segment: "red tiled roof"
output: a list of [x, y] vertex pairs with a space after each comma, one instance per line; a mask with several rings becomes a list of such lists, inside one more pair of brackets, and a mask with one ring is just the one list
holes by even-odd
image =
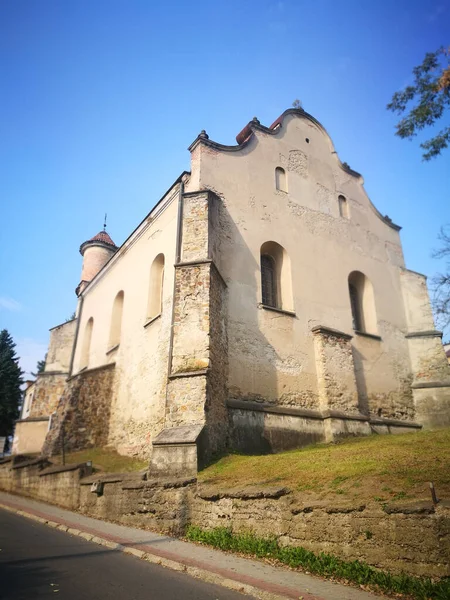
[[85, 248], [92, 244], [96, 244], [103, 245], [112, 249], [115, 251], [117, 247], [106, 231], [101, 231], [90, 239], [81, 244], [80, 249], [80, 253], [83, 255]]
[[106, 231], [101, 231], [98, 233], [89, 240], [87, 241], [92, 242], [98, 241], [113, 246], [115, 246], [115, 244]]

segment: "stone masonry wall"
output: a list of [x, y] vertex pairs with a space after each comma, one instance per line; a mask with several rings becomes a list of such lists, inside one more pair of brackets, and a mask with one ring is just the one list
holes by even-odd
[[208, 454], [207, 460], [224, 449], [227, 443], [229, 422], [227, 405], [228, 391], [228, 348], [227, 325], [227, 310], [226, 301], [227, 291], [226, 286], [215, 266], [211, 266], [210, 275], [210, 304], [209, 308], [211, 320], [210, 325], [210, 368], [207, 380], [207, 388], [205, 409], [206, 421], [206, 429], [205, 433], [207, 438]]
[[188, 262], [207, 259], [209, 254], [209, 235], [208, 226], [209, 192], [197, 192], [192, 194], [185, 194], [183, 213], [182, 259], [183, 262]]
[[44, 372], [38, 376], [35, 385], [34, 395], [29, 417], [46, 417], [53, 413], [57, 407], [65, 388], [67, 377], [67, 373], [59, 373], [53, 374]]
[[[381, 506], [376, 503], [365, 505], [357, 502], [323, 501], [312, 501], [300, 493], [294, 493], [285, 488], [251, 488], [226, 490], [197, 484], [195, 479], [143, 480], [143, 473], [86, 475], [86, 465], [68, 465], [64, 467], [53, 467], [41, 459], [17, 464], [10, 460], [0, 461], [0, 489], [33, 497], [73, 509], [97, 518], [102, 518], [137, 527], [181, 536], [189, 523], [205, 528], [229, 527], [235, 532], [253, 532], [260, 537], [275, 536], [281, 544], [301, 546], [317, 553], [326, 552], [346, 560], [361, 560], [375, 567], [396, 573], [403, 572], [418, 576], [450, 577], [450, 503], [443, 501], [436, 506], [429, 503]], [[103, 491], [98, 495], [91, 491], [92, 482], [103, 482]]]
[[190, 425], [207, 425], [202, 433], [200, 455], [204, 461], [226, 446], [228, 425], [227, 400], [228, 353], [226, 315], [226, 285], [211, 258], [216, 233], [212, 230], [217, 220], [210, 215], [210, 209], [216, 212], [218, 199], [208, 191], [185, 194], [183, 212], [181, 262], [176, 266], [171, 367], [167, 386], [165, 427], [169, 428]]
[[262, 537], [275, 536], [281, 544], [301, 546], [317, 553], [326, 552], [347, 560], [360, 560], [378, 568], [394, 572], [404, 571], [414, 575], [446, 577], [450, 575], [450, 503], [434, 505], [426, 504], [381, 507], [375, 504], [368, 506], [355, 502], [351, 504], [334, 501], [308, 501], [305, 497], [282, 488], [274, 489], [219, 490], [211, 488], [199, 488], [193, 499], [191, 511], [191, 522], [204, 528], [231, 527], [234, 532], [253, 532]]
[[61, 453], [62, 439], [62, 427], [64, 427], [64, 437], [66, 451], [74, 451], [97, 446], [103, 446], [107, 445], [109, 421], [115, 371], [113, 363], [100, 368], [83, 371], [68, 381], [65, 391], [53, 416], [51, 426], [46, 438], [43, 449], [43, 454], [49, 456]]
[[85, 464], [76, 465], [55, 466], [45, 459], [40, 458], [31, 460], [13, 460], [0, 463], [0, 489], [7, 491], [34, 498], [70, 509], [75, 510], [79, 507], [80, 499], [80, 479], [91, 473], [92, 469]]
[[205, 369], [209, 364], [209, 329], [210, 325], [209, 304], [210, 282], [209, 272], [210, 264], [201, 264], [201, 265], [181, 267], [176, 269], [175, 303], [173, 328], [174, 336], [172, 355], [172, 374], [195, 371]]
[[315, 347], [320, 407], [322, 410], [327, 409], [339, 410], [345, 412], [358, 412], [358, 394], [356, 384], [355, 373], [350, 336], [321, 327], [315, 327], [313, 330]]
[[195, 374], [195, 376], [178, 378], [173, 379], [168, 383], [166, 411], [166, 426], [173, 427], [188, 425], [195, 423], [203, 423], [205, 418], [204, 413], [204, 408], [206, 392], [206, 375], [202, 376]]

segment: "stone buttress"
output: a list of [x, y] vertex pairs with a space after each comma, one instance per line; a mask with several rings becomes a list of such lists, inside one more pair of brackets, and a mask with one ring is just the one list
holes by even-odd
[[323, 416], [325, 441], [332, 441], [341, 436], [352, 435], [366, 435], [370, 433], [368, 415], [361, 414], [360, 409], [351, 342], [352, 336], [333, 329], [321, 326], [315, 326], [312, 330], [314, 338], [319, 396], [319, 408]]
[[425, 276], [406, 269], [402, 269], [401, 278], [402, 287], [408, 331], [406, 337], [408, 341], [413, 379], [412, 386], [417, 422], [427, 428], [450, 426], [450, 367], [441, 341], [442, 332], [436, 331], [429, 299]]
[[226, 298], [226, 285], [217, 268], [215, 260], [216, 246], [214, 237], [215, 229], [218, 225], [216, 208], [219, 198], [209, 191], [188, 192], [182, 196], [181, 232], [179, 260], [175, 266], [175, 282], [171, 347], [170, 351], [165, 413], [165, 428], [153, 441], [153, 448], [150, 470], [151, 476], [182, 474], [196, 474], [198, 465], [206, 462], [226, 448], [228, 432], [228, 417], [226, 409], [228, 361], [227, 357]]

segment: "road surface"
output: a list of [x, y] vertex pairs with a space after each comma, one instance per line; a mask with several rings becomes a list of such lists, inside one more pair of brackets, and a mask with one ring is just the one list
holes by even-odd
[[189, 576], [104, 547], [0, 509], [0, 600], [7, 600], [80, 600], [249, 600], [250, 597], [193, 578]]

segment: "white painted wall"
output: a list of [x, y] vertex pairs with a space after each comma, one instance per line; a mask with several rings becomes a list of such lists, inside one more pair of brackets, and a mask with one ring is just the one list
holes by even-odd
[[[109, 442], [122, 453], [146, 455], [150, 454], [150, 436], [160, 431], [163, 426], [168, 356], [169, 335], [171, 319], [177, 222], [178, 186], [176, 186], [124, 244], [109, 263], [83, 292], [84, 298], [74, 364], [74, 374], [79, 371], [83, 334], [88, 320], [91, 316], [94, 320], [88, 367], [95, 368], [112, 362], [116, 363], [115, 395], [112, 401]], [[164, 253], [165, 261], [162, 312], [152, 323], [147, 321], [150, 274], [153, 261], [159, 253]], [[123, 311], [119, 347], [108, 353], [111, 321], [114, 300], [119, 291], [124, 291]]]

